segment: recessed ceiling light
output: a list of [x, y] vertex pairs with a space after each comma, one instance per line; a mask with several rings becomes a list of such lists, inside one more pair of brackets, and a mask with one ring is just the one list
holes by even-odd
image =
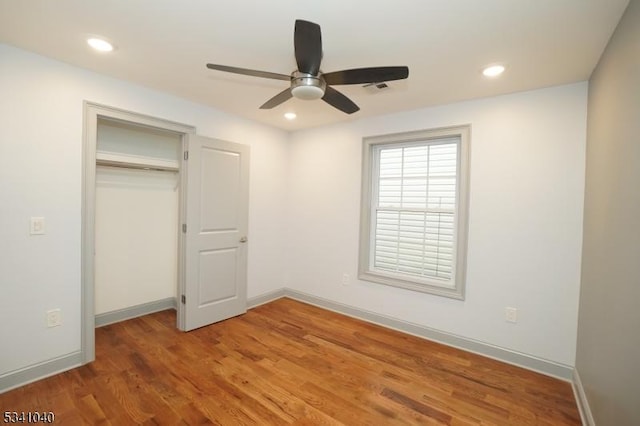
[[103, 39], [93, 37], [95, 38], [91, 38], [87, 39], [87, 43], [94, 49], [101, 52], [109, 52], [113, 50], [113, 45], [107, 41]]
[[293, 120], [298, 116], [294, 113], [292, 112], [288, 112], [284, 114], [284, 117], [288, 120]]
[[502, 65], [492, 65], [492, 66], [485, 67], [483, 71], [483, 75], [487, 77], [496, 77], [503, 73], [505, 71], [505, 67]]

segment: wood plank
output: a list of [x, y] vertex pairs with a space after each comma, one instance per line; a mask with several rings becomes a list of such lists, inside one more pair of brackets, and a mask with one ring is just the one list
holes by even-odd
[[526, 425], [580, 425], [580, 420], [572, 390], [568, 383], [511, 365], [375, 325], [285, 298], [254, 308], [244, 315], [187, 333], [175, 329], [175, 311], [164, 311], [96, 329], [96, 362], [0, 395], [0, 406], [11, 411], [53, 411], [58, 424], [292, 424], [296, 425], [337, 424]]

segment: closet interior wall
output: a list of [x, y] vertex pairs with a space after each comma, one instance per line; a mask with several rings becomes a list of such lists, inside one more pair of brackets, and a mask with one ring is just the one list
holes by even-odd
[[163, 300], [176, 298], [178, 274], [179, 200], [179, 161], [181, 150], [181, 134], [109, 120], [98, 120], [97, 148], [95, 225], [95, 314], [100, 315]]

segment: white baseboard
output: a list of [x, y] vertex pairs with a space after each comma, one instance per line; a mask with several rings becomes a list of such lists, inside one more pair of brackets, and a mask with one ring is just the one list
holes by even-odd
[[282, 297], [287, 297], [372, 323], [447, 345], [531, 370], [566, 381], [571, 382], [573, 375], [573, 367], [496, 346], [482, 342], [401, 320], [358, 308], [287, 288], [251, 298], [247, 306], [254, 307]]
[[277, 290], [265, 293], [248, 299], [247, 302], [247, 309], [251, 309], [263, 304], [285, 297], [287, 291], [283, 288]]
[[2, 393], [68, 370], [82, 365], [82, 355], [79, 351], [57, 358], [33, 365], [24, 368], [16, 371], [10, 372], [0, 377], [0, 393]]
[[156, 301], [125, 308], [118, 310], [100, 314], [95, 316], [95, 328], [122, 321], [157, 312], [168, 309], [176, 309], [177, 305], [176, 304], [177, 302], [175, 298], [168, 298]]
[[591, 411], [585, 391], [577, 369], [576, 367], [573, 372], [573, 376], [572, 385], [574, 393], [577, 403], [583, 425], [588, 426], [595, 426], [595, 422]]

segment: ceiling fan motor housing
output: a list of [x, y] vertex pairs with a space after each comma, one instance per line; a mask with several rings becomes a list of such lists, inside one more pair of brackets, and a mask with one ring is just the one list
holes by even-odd
[[304, 100], [314, 100], [322, 98], [325, 92], [326, 84], [321, 75], [316, 76], [298, 71], [294, 71], [292, 74], [291, 87], [291, 94], [296, 98]]

